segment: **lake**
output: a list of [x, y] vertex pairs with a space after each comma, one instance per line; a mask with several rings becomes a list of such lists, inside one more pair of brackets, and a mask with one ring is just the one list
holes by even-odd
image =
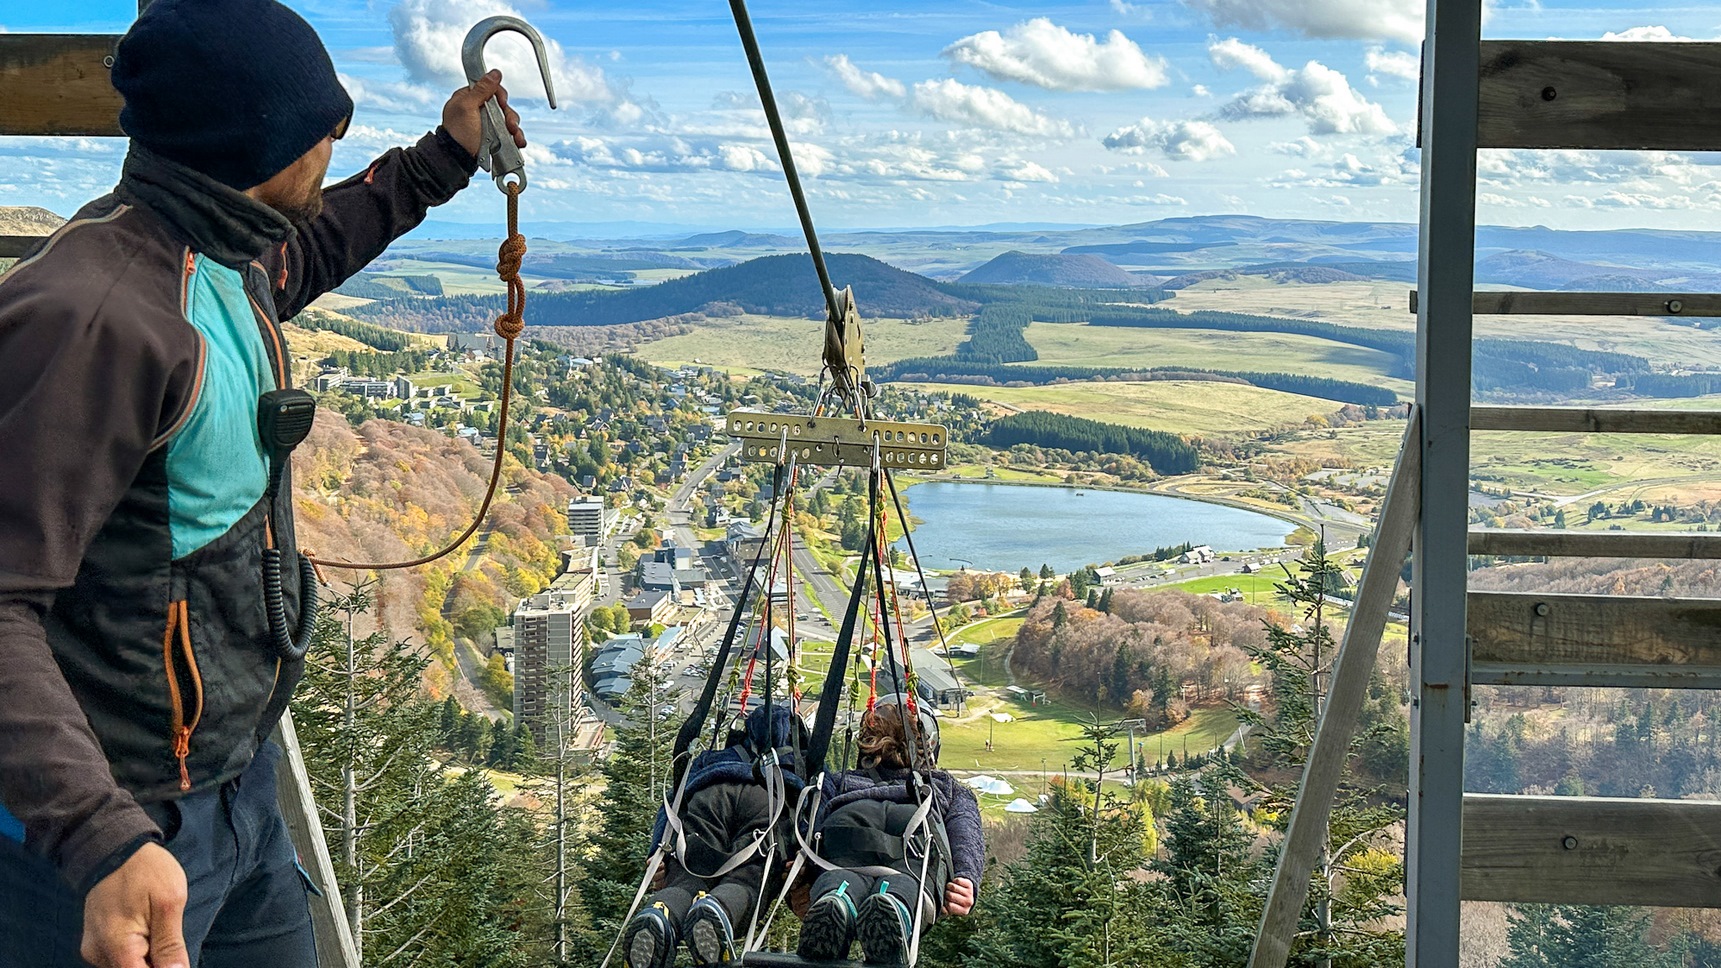
[[927, 482], [903, 490], [910, 515], [920, 520], [912, 535], [924, 568], [953, 569], [965, 565], [984, 570], [1016, 572], [1025, 566], [1037, 571], [1043, 562], [1062, 572], [1187, 542], [1229, 552], [1282, 546], [1295, 525], [1262, 513], [1188, 499], [1154, 494], [1001, 484]]

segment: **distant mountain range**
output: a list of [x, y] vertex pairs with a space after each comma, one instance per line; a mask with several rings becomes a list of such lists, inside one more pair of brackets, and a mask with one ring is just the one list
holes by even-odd
[[1132, 274], [1096, 255], [1063, 253], [1035, 254], [1012, 250], [963, 275], [958, 281], [962, 283], [1030, 285], [1072, 288], [1128, 288], [1157, 284], [1161, 279]]
[[[692, 314], [733, 315], [744, 313], [793, 317], [824, 318], [824, 300], [809, 256], [776, 254], [647, 286], [617, 291], [550, 292], [533, 295], [531, 306], [535, 326], [583, 326], [618, 325]], [[980, 303], [934, 281], [860, 254], [828, 253], [827, 265], [838, 286], [853, 286], [863, 318], [966, 315], [979, 308]], [[435, 298], [401, 298], [385, 300], [345, 310], [351, 315], [401, 329], [431, 332], [464, 331], [485, 325], [503, 305], [501, 296], [447, 296]]]
[[[1416, 225], [1396, 222], [1342, 222], [1223, 215], [1176, 218], [1110, 227], [1044, 225], [826, 232], [821, 238], [827, 248], [858, 252], [933, 279], [1061, 286], [1129, 286], [1228, 271], [1291, 280], [1415, 280]], [[1478, 283], [1534, 289], [1721, 291], [1721, 232], [1640, 229], [1577, 231], [1532, 227], [1480, 226], [1477, 235]], [[535, 241], [529, 267], [557, 279], [610, 271], [622, 278], [636, 267], [697, 269], [739, 262], [764, 254], [804, 252], [804, 242], [789, 233], [744, 231], [673, 231], [677, 226], [643, 226], [629, 239], [585, 237], [585, 241]], [[467, 236], [484, 242], [406, 240], [391, 248], [390, 257], [414, 258], [416, 253], [464, 252], [467, 265], [492, 256], [494, 227]], [[570, 239], [581, 226], [569, 223], [554, 238]], [[1125, 275], [1103, 271], [1093, 260], [1107, 262]], [[607, 226], [619, 236], [628, 225]], [[1085, 257], [1078, 262], [1048, 257]]]

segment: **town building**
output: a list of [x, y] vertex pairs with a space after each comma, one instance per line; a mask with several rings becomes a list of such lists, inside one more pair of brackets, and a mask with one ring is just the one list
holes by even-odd
[[675, 599], [668, 591], [658, 590], [642, 591], [626, 603], [631, 621], [642, 623], [663, 623], [673, 614], [676, 607]]
[[614, 531], [619, 519], [619, 510], [608, 507], [604, 498], [597, 496], [585, 496], [570, 500], [567, 510], [570, 531], [573, 535], [584, 538], [594, 544], [606, 538]]
[[[546, 739], [546, 727], [562, 717], [574, 723], [586, 717], [580, 666], [583, 660], [584, 614], [589, 607], [597, 584], [590, 572], [564, 574], [547, 590], [522, 601], [513, 614], [511, 623], [515, 681], [514, 714], [517, 722], [529, 727], [541, 744]], [[499, 647], [504, 638], [498, 634]]]

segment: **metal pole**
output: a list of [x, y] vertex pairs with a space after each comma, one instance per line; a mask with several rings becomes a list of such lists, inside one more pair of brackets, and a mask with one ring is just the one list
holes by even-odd
[[1421, 98], [1421, 207], [1418, 281], [1417, 400], [1421, 414], [1422, 514], [1414, 545], [1411, 660], [1418, 691], [1412, 708], [1410, 806], [1407, 834], [1407, 968], [1457, 968], [1459, 956], [1463, 762], [1463, 733], [1468, 711], [1466, 616], [1469, 461], [1475, 229], [1475, 194], [1480, 28], [1480, 0], [1429, 0]]

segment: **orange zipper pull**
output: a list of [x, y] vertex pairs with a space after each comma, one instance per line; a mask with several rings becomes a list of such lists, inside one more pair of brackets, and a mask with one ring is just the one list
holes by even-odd
[[173, 740], [173, 752], [178, 761], [180, 776], [180, 791], [189, 791], [192, 786], [188, 771], [187, 760], [189, 753], [189, 741], [192, 731], [189, 727], [181, 726], [175, 728]]

